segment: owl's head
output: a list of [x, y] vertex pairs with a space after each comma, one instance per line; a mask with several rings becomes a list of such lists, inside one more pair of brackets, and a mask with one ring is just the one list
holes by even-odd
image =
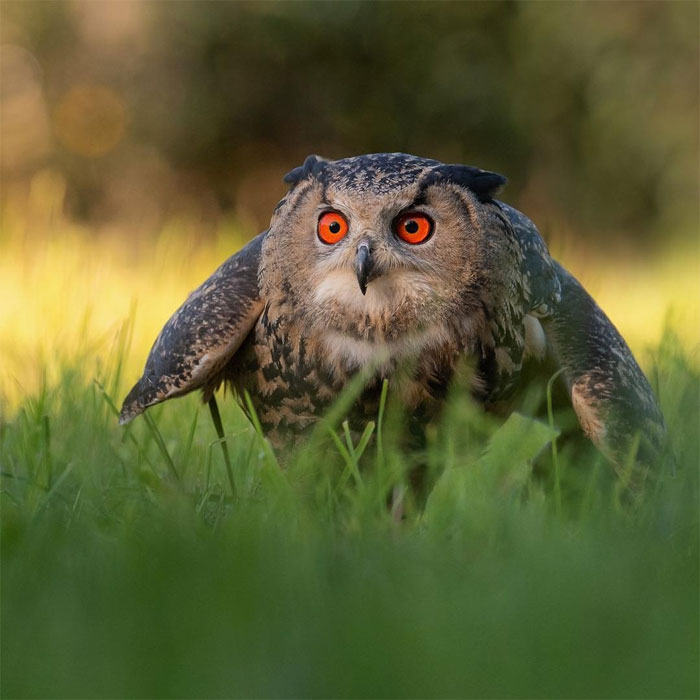
[[364, 155], [331, 162], [313, 155], [284, 178], [293, 186], [275, 210], [263, 249], [260, 277], [264, 298], [290, 303], [313, 329], [353, 340], [390, 343], [443, 322], [469, 302], [469, 291], [481, 284], [490, 245], [484, 225], [484, 209], [505, 179], [501, 175], [462, 165], [447, 165], [438, 161], [397, 153]]

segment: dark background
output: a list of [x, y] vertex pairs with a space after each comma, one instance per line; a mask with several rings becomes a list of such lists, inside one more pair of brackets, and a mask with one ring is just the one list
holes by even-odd
[[547, 234], [570, 231], [599, 240], [612, 234], [646, 250], [696, 239], [698, 218], [698, 3], [692, 2], [523, 3], [503, 2], [85, 2], [2, 2], [2, 156], [3, 204], [22, 208], [47, 176], [60, 183], [61, 205], [69, 218], [88, 223], [94, 231], [116, 226], [126, 235], [153, 236], [169, 219], [186, 217], [206, 235], [222, 217], [233, 217], [252, 229], [261, 229], [284, 190], [280, 177], [311, 152], [334, 158], [373, 151], [403, 151], [500, 171], [511, 180], [503, 198], [527, 211]]

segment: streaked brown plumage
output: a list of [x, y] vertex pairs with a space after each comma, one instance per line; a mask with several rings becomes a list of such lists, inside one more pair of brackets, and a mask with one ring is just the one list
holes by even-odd
[[[554, 357], [563, 370], [572, 402], [584, 431], [611, 459], [621, 461], [635, 432], [641, 432], [651, 454], [660, 448], [664, 433], [663, 420], [649, 386], [622, 337], [577, 281], [551, 258], [536, 228], [527, 217], [492, 197], [506, 179], [497, 174], [403, 154], [375, 154], [330, 162], [313, 156], [285, 178], [293, 187], [276, 208], [269, 229], [222, 265], [175, 313], [154, 343], [143, 376], [125, 399], [120, 418], [124, 424], [153, 404], [201, 388], [207, 398], [225, 379], [239, 392], [248, 390], [266, 433], [276, 447], [303, 436], [358, 371], [372, 365], [371, 379], [349, 415], [357, 426], [376, 415], [380, 384], [385, 377], [409, 411], [425, 422], [438, 411], [460, 359], [471, 358], [475, 366], [471, 392], [488, 407], [499, 403], [518, 386], [524, 361]], [[416, 246], [396, 236], [396, 216], [415, 211], [433, 220], [433, 235]], [[318, 217], [328, 210], [339, 212], [348, 222], [348, 234], [331, 246], [317, 236]]]

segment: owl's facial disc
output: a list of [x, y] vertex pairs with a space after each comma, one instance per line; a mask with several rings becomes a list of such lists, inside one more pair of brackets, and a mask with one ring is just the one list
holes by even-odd
[[[421, 211], [409, 211], [397, 215], [391, 223], [391, 230], [396, 241], [413, 247], [424, 243], [433, 235], [434, 223], [431, 217]], [[366, 295], [367, 285], [382, 274], [383, 265], [378, 262], [372, 235], [363, 234], [359, 241], [351, 241], [350, 245], [356, 249], [353, 266], [362, 296]], [[317, 226], [317, 235], [320, 242], [327, 246], [333, 246], [343, 240], [349, 233], [349, 223], [345, 215], [334, 209], [325, 209], [319, 216]]]
[[279, 264], [292, 275], [306, 268], [294, 291], [304, 300], [313, 299], [314, 318], [322, 328], [355, 328], [360, 335], [379, 337], [386, 332], [397, 333], [402, 325], [420, 327], [433, 323], [436, 314], [447, 302], [447, 289], [444, 280], [454, 279], [463, 267], [453, 252], [462, 235], [452, 223], [455, 216], [455, 198], [444, 195], [432, 187], [421, 193], [417, 183], [410, 183], [380, 196], [371, 196], [354, 186], [310, 186], [305, 195], [292, 211], [293, 219], [279, 231], [295, 230], [298, 234], [285, 238], [290, 243], [286, 254], [280, 255]]

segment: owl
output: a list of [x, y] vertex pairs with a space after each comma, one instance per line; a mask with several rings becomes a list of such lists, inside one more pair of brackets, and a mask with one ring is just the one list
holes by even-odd
[[506, 178], [493, 172], [400, 153], [363, 155], [333, 161], [312, 155], [284, 177], [290, 189], [274, 210], [269, 228], [223, 264], [187, 298], [162, 329], [149, 354], [143, 375], [126, 397], [119, 417], [122, 425], [161, 401], [202, 389], [205, 401], [225, 382], [239, 399], [247, 392], [265, 434], [276, 448], [296, 443], [306, 435], [358, 373], [364, 373], [363, 390], [347, 413], [350, 424], [358, 429], [375, 417], [384, 380], [416, 424], [424, 424], [438, 416], [461, 362], [467, 359], [473, 368], [468, 391], [489, 411], [503, 405], [531, 374], [530, 368], [559, 368], [583, 432], [608, 457], [619, 464], [641, 437], [639, 454], [654, 455], [661, 449], [666, 428], [652, 390], [621, 335], [577, 280], [551, 257], [534, 224], [522, 213], [495, 198]]

